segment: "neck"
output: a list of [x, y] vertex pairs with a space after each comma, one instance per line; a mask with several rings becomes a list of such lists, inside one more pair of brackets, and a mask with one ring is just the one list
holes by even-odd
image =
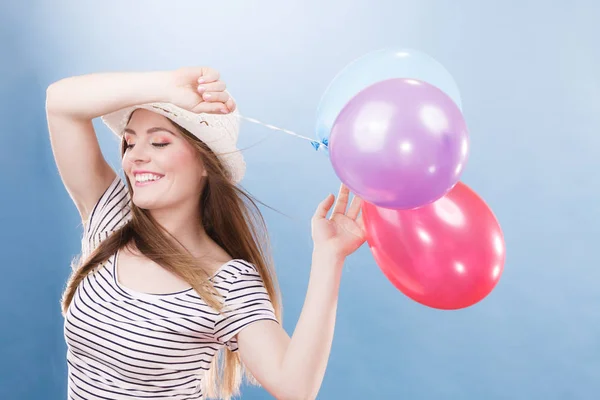
[[179, 206], [166, 209], [151, 210], [150, 213], [155, 220], [171, 235], [193, 255], [198, 256], [206, 253], [212, 241], [204, 229], [201, 218], [199, 207], [183, 207]]

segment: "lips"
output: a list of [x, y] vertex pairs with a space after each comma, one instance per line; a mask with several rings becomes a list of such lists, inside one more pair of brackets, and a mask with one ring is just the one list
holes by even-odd
[[134, 177], [136, 186], [144, 186], [152, 184], [157, 182], [165, 176], [160, 174], [144, 171], [134, 171]]

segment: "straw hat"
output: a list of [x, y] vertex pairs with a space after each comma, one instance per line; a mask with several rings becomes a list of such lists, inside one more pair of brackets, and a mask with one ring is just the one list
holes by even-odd
[[230, 175], [230, 179], [234, 183], [240, 182], [244, 176], [246, 168], [245, 162], [242, 154], [237, 147], [237, 142], [239, 134], [239, 114], [236, 109], [233, 113], [223, 114], [197, 113], [191, 112], [169, 103], [150, 103], [124, 108], [101, 117], [102, 121], [117, 135], [121, 137], [132, 113], [138, 109], [145, 109], [162, 115], [170, 119], [190, 132], [207, 145], [218, 157]]

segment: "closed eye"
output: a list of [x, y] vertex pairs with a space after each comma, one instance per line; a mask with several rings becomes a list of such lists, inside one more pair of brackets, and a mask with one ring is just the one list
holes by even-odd
[[[154, 143], [152, 144], [154, 147], [163, 148], [169, 145], [171, 143]], [[135, 144], [126, 144], [125, 148], [127, 149], [125, 150], [129, 150], [133, 148]]]

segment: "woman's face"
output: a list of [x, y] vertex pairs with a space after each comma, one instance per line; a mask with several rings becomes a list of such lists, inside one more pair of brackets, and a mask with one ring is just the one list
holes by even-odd
[[132, 201], [137, 207], [148, 210], [169, 208], [191, 202], [197, 203], [204, 183], [202, 178], [206, 176], [206, 170], [196, 150], [183, 136], [179, 131], [166, 117], [145, 109], [138, 109], [133, 114], [124, 131], [124, 136], [127, 147], [122, 159], [122, 168], [132, 184], [133, 194]]

